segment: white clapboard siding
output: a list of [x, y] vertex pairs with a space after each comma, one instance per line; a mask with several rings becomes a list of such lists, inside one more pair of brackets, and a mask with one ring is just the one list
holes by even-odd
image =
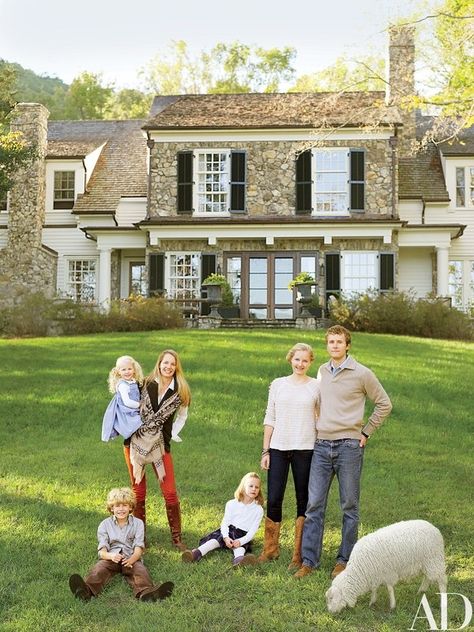
[[118, 206], [116, 214], [116, 219], [119, 226], [130, 226], [144, 219], [146, 215], [146, 198], [122, 198]]
[[401, 291], [407, 292], [412, 289], [415, 291], [416, 296], [420, 298], [425, 296], [432, 291], [432, 271], [431, 248], [404, 248], [399, 250], [398, 269], [399, 275], [398, 279], [399, 289]]

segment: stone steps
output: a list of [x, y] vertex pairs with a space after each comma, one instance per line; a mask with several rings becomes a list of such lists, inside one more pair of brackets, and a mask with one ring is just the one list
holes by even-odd
[[223, 319], [220, 322], [220, 328], [222, 329], [226, 328], [255, 329], [278, 329], [282, 328], [293, 329], [296, 327], [296, 323], [295, 319]]

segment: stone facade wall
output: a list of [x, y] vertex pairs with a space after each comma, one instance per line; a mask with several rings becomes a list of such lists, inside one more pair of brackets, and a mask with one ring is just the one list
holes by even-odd
[[[246, 206], [249, 217], [272, 215], [291, 216], [295, 214], [295, 159], [297, 152], [301, 150], [301, 144], [293, 141], [259, 141], [237, 142], [224, 142], [156, 143], [152, 152], [151, 167], [151, 190], [150, 211], [152, 216], [173, 216], [177, 214], [177, 152], [201, 148], [238, 149], [247, 151], [247, 175]], [[366, 207], [364, 212], [354, 212], [353, 216], [358, 218], [371, 217], [390, 216], [393, 209], [392, 186], [392, 150], [387, 140], [363, 140], [349, 141], [334, 141], [318, 142], [318, 146], [360, 148], [366, 149]]]
[[42, 231], [45, 215], [45, 161], [48, 111], [43, 105], [24, 103], [17, 105], [12, 115], [11, 131], [20, 131], [35, 149], [35, 158], [16, 174], [15, 183], [10, 192], [8, 223], [8, 240], [0, 260], [0, 302], [10, 303], [25, 292], [41, 292], [52, 297], [56, 289], [57, 267], [57, 254], [42, 245]]
[[392, 26], [390, 30], [388, 102], [398, 107], [403, 126], [399, 132], [399, 147], [400, 155], [406, 156], [414, 153], [413, 144], [416, 138], [416, 112], [412, 102], [415, 94], [415, 26]]

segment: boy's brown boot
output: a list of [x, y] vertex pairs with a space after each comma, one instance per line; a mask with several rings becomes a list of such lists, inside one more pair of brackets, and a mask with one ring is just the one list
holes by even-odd
[[263, 562], [278, 558], [280, 553], [279, 540], [281, 523], [272, 521], [270, 518], [266, 517], [265, 520], [264, 543], [264, 548], [258, 559], [259, 562]]
[[75, 597], [80, 599], [84, 601], [88, 601], [92, 598], [92, 594], [89, 588], [81, 576], [77, 574], [74, 574], [69, 577], [69, 586], [71, 591]]
[[153, 602], [167, 598], [171, 595], [174, 587], [174, 582], [165, 582], [165, 583], [145, 589], [139, 596], [140, 601], [151, 601]]
[[300, 568], [302, 563], [301, 553], [301, 549], [303, 530], [305, 518], [304, 516], [300, 516], [296, 518], [295, 525], [294, 548], [292, 559], [288, 567], [289, 570], [295, 570]]

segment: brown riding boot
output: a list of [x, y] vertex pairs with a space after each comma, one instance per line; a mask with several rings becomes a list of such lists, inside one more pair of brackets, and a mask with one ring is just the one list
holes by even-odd
[[181, 517], [180, 506], [179, 502], [176, 504], [171, 505], [166, 503], [166, 509], [167, 517], [170, 529], [172, 541], [173, 545], [179, 550], [183, 552], [189, 548], [182, 542], [181, 525]]
[[278, 558], [280, 553], [279, 540], [281, 523], [272, 521], [270, 518], [266, 517], [265, 520], [264, 543], [264, 548], [258, 559], [259, 563]]
[[146, 526], [146, 516], [145, 501], [137, 501], [136, 504], [135, 508], [133, 512], [133, 515], [143, 521], [145, 526]]
[[300, 568], [302, 563], [301, 553], [301, 549], [303, 530], [305, 518], [304, 516], [298, 516], [295, 522], [294, 547], [293, 555], [290, 563], [288, 567], [289, 570], [296, 570]]

